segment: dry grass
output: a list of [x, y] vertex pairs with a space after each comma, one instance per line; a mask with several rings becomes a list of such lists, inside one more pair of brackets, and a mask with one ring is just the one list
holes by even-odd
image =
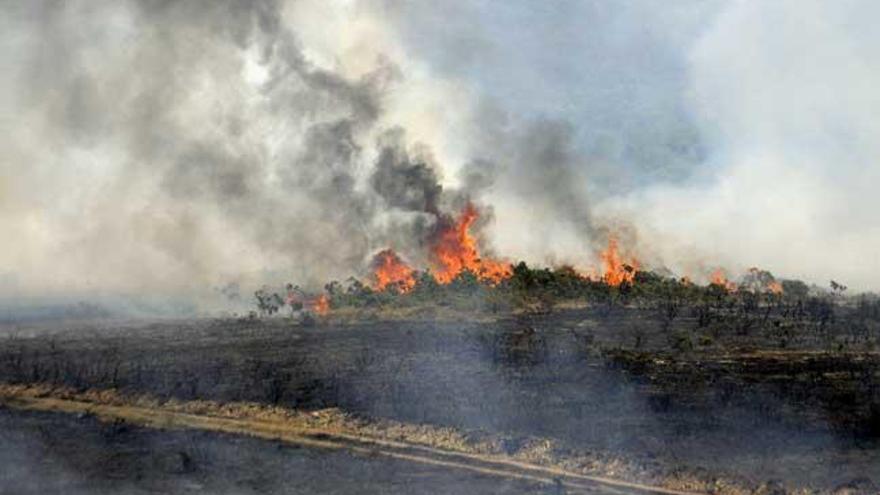
[[[558, 479], [572, 489], [604, 486], [629, 493], [664, 493], [668, 494], [707, 493], [730, 495], [767, 492], [768, 486], [759, 486], [682, 470], [665, 470], [658, 466], [642, 466], [619, 457], [558, 449], [552, 440], [537, 438], [516, 439], [487, 434], [467, 433], [451, 428], [411, 424], [351, 416], [337, 409], [302, 411], [245, 402], [227, 403], [200, 401], [159, 400], [145, 395], [124, 395], [112, 390], [92, 390], [80, 391], [42, 384], [24, 385], [0, 385], [0, 403], [16, 408], [94, 415], [103, 420], [114, 421], [123, 420], [137, 425], [160, 428], [190, 428], [276, 439], [315, 448], [346, 449], [371, 455], [381, 455], [442, 466], [553, 484]], [[787, 493], [811, 493], [806, 491], [791, 491]]]

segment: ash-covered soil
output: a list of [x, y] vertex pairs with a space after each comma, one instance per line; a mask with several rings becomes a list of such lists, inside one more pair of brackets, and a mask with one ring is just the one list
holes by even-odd
[[343, 450], [306, 449], [291, 445], [239, 436], [187, 430], [166, 431], [121, 424], [104, 424], [90, 416], [83, 417], [54, 413], [28, 412], [0, 409], [0, 494], [109, 494], [198, 493], [239, 495], [272, 493], [301, 494], [329, 493], [338, 494], [409, 494], [426, 493], [449, 494], [473, 493], [504, 494], [552, 493], [542, 484], [385, 458], [353, 454]]
[[646, 311], [621, 309], [611, 314], [574, 310], [539, 316], [482, 321], [385, 321], [326, 323], [304, 328], [283, 320], [196, 319], [187, 321], [74, 323], [7, 327], [0, 351], [0, 380], [8, 382], [51, 382], [79, 388], [110, 388], [189, 400], [254, 401], [302, 409], [331, 407], [371, 417], [452, 427], [474, 433], [500, 433], [511, 439], [506, 447], [513, 453], [537, 437], [551, 439], [553, 450], [588, 450], [624, 456], [655, 471], [687, 471], [707, 478], [720, 477], [743, 480], [755, 487], [810, 487], [829, 492], [856, 487], [868, 494], [880, 481], [880, 446], [877, 436], [880, 357], [866, 349], [844, 350], [819, 338], [813, 346], [807, 337], [783, 350], [773, 345], [773, 335], [695, 335], [693, 345], [682, 351], [675, 340], [676, 328], [661, 328]]

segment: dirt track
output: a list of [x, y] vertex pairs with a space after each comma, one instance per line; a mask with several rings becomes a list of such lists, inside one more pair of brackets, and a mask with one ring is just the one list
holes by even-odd
[[83, 495], [210, 494], [214, 495], [303, 494], [329, 493], [342, 495], [431, 493], [445, 495], [468, 493], [516, 495], [544, 492], [544, 484], [450, 469], [383, 457], [362, 455], [341, 449], [313, 449], [278, 441], [270, 441], [246, 436], [187, 429], [164, 430], [117, 423], [102, 423], [93, 417], [0, 408], [0, 495]]
[[112, 405], [39, 395], [28, 389], [5, 388], [0, 395], [0, 404], [18, 410], [67, 413], [80, 416], [93, 415], [103, 422], [112, 424], [122, 422], [134, 425], [163, 429], [191, 429], [243, 435], [323, 450], [343, 450], [369, 457], [383, 457], [443, 469], [466, 472], [526, 482], [572, 493], [645, 494], [690, 495], [686, 492], [593, 476], [587, 476], [557, 468], [536, 465], [499, 457], [456, 452], [410, 443], [380, 439], [317, 428], [310, 428], [280, 420], [248, 418], [244, 419], [184, 413], [179, 410], [187, 408], [185, 403], [171, 408], [159, 406], [150, 408], [131, 405]]

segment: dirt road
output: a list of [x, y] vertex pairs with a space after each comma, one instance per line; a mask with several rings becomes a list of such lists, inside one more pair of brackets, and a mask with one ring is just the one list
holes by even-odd
[[[278, 442], [282, 445], [306, 448], [316, 453], [304, 456], [298, 449], [293, 457], [306, 464], [310, 462], [351, 464], [340, 471], [364, 470], [374, 476], [377, 471], [387, 472], [375, 488], [382, 493], [430, 492], [435, 493], [585, 493], [686, 495], [687, 492], [580, 474], [553, 467], [542, 466], [499, 457], [449, 451], [428, 446], [336, 431], [332, 428], [304, 427], [301, 423], [270, 418], [265, 419], [225, 417], [184, 413], [186, 405], [146, 407], [106, 404], [48, 396], [37, 397], [31, 389], [17, 394], [14, 389], [4, 389], [0, 401], [7, 409], [1, 418], [5, 424], [3, 440], [9, 443], [9, 452], [21, 451], [11, 437], [23, 431], [22, 422], [44, 432], [47, 424], [56, 429], [90, 430], [99, 431], [104, 440], [98, 457], [119, 456], [112, 446], [117, 435], [130, 435], [133, 430], [145, 436], [144, 427], [160, 430], [152, 435], [186, 436], [186, 432], [199, 431], [243, 436]], [[46, 491], [46, 483], [52, 484], [53, 476], [38, 475], [40, 470], [12, 469], [0, 478], [0, 489], [9, 491], [32, 485], [33, 493]], [[89, 469], [77, 469], [76, 476], [92, 473], [87, 482], [100, 484], [103, 476], [126, 480], [139, 489], [139, 468], [130, 472], [117, 468], [106, 473], [97, 465]], [[200, 449], [194, 444], [175, 453], [165, 460], [166, 468], [184, 475], [195, 472], [195, 455], [186, 452]], [[63, 433], [59, 430], [58, 443], [51, 446], [53, 456], [64, 457], [65, 443], [78, 450], [94, 435], [81, 431]], [[355, 478], [337, 478], [339, 486], [328, 487], [332, 493], [346, 493], [351, 489], [364, 494], [364, 485]], [[206, 484], [183, 477], [177, 487], [183, 491], [202, 491]], [[271, 491], [299, 493], [305, 486], [276, 486]], [[20, 460], [4, 459], [6, 466], [29, 464]], [[327, 472], [327, 466], [302, 473]], [[269, 479], [275, 477], [262, 472], [255, 477]], [[404, 481], [418, 475], [420, 482]], [[208, 476], [213, 466], [208, 466], [208, 471], [200, 476]], [[229, 436], [222, 436], [226, 441], [233, 442]], [[161, 482], [147, 479], [147, 484]], [[153, 457], [161, 453], [149, 452]]]

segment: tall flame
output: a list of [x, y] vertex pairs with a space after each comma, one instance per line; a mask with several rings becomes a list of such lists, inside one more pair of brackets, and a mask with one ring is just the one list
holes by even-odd
[[509, 264], [500, 261], [480, 258], [476, 240], [470, 234], [470, 228], [478, 217], [478, 212], [472, 204], [468, 204], [457, 221], [441, 219], [441, 223], [431, 246], [433, 274], [438, 283], [448, 284], [464, 270], [470, 271], [482, 280], [492, 283], [497, 283], [511, 276], [513, 270]]
[[373, 288], [380, 291], [385, 289], [390, 286], [395, 287], [402, 293], [410, 292], [416, 284], [414, 274], [414, 270], [408, 265], [391, 249], [386, 249], [376, 254], [373, 260], [373, 275], [374, 281]]
[[717, 285], [724, 288], [729, 292], [733, 292], [737, 290], [737, 284], [729, 280], [725, 272], [722, 268], [717, 268], [710, 276], [710, 283], [713, 285]]
[[603, 281], [609, 285], [618, 286], [625, 282], [632, 282], [639, 265], [638, 261], [634, 257], [627, 260], [619, 253], [617, 239], [613, 236], [608, 239], [608, 247], [599, 254], [603, 265]]

